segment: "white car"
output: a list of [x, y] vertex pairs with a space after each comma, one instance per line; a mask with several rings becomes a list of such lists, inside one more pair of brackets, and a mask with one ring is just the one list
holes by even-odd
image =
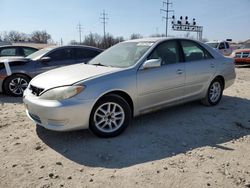
[[206, 42], [206, 44], [207, 44], [213, 48], [219, 51], [225, 56], [227, 56], [231, 55], [231, 54], [233, 50], [230, 46], [230, 45], [228, 42], [224, 41], [212, 41], [210, 42]]

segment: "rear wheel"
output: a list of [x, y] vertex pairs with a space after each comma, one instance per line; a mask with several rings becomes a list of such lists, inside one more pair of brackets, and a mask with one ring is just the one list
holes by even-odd
[[103, 97], [97, 102], [92, 111], [90, 119], [90, 130], [96, 135], [100, 137], [105, 137], [105, 138], [117, 136], [123, 132], [127, 127], [129, 124], [131, 117], [131, 110], [127, 102], [121, 97], [117, 95], [112, 94]]
[[217, 78], [215, 79], [211, 82], [211, 83], [209, 87], [205, 98], [203, 100], [202, 98], [202, 103], [208, 106], [213, 106], [219, 103], [221, 99], [223, 92], [223, 85], [221, 79]]
[[6, 93], [7, 94], [12, 96], [19, 97], [23, 96], [24, 89], [25, 90], [28, 86], [29, 81], [30, 83], [30, 78], [28, 76], [21, 74], [15, 74], [7, 78], [6, 79], [4, 83], [4, 90]]

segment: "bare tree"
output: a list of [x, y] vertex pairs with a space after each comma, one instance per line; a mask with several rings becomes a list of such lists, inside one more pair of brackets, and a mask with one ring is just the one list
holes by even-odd
[[51, 38], [51, 35], [49, 34], [45, 31], [34, 31], [31, 36], [31, 40], [34, 42], [39, 43], [48, 43]]
[[153, 34], [151, 35], [149, 36], [151, 37], [165, 37], [165, 34]]
[[83, 42], [83, 44], [96, 47], [100, 47], [102, 41], [102, 37], [99, 35], [95, 33], [90, 33], [86, 36], [85, 37], [85, 38]]
[[138, 33], [137, 33], [133, 33], [132, 35], [131, 33], [130, 39], [139, 39], [144, 37], [140, 34]]
[[68, 43], [72, 45], [77, 45], [78, 44], [76, 40], [72, 40]]
[[23, 33], [16, 31], [12, 31], [8, 32], [4, 32], [3, 36], [3, 40], [5, 41], [18, 42], [22, 42], [27, 40], [27, 35], [24, 33]]

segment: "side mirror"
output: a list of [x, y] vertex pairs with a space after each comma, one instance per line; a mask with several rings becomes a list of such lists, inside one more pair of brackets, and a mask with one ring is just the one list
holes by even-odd
[[41, 62], [46, 63], [51, 61], [51, 58], [49, 57], [42, 57], [40, 60]]
[[142, 69], [146, 69], [160, 67], [161, 65], [162, 60], [160, 59], [151, 59], [146, 61], [145, 61], [142, 67]]

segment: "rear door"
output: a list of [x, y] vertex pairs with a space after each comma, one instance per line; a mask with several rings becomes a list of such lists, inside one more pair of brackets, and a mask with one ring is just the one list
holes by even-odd
[[204, 87], [211, 79], [215, 73], [216, 71], [216, 65], [212, 56], [208, 51], [196, 42], [189, 40], [180, 40], [183, 51], [185, 62], [186, 79], [185, 80], [185, 90], [184, 88], [185, 97], [195, 97], [195, 96], [200, 94], [204, 88]]

